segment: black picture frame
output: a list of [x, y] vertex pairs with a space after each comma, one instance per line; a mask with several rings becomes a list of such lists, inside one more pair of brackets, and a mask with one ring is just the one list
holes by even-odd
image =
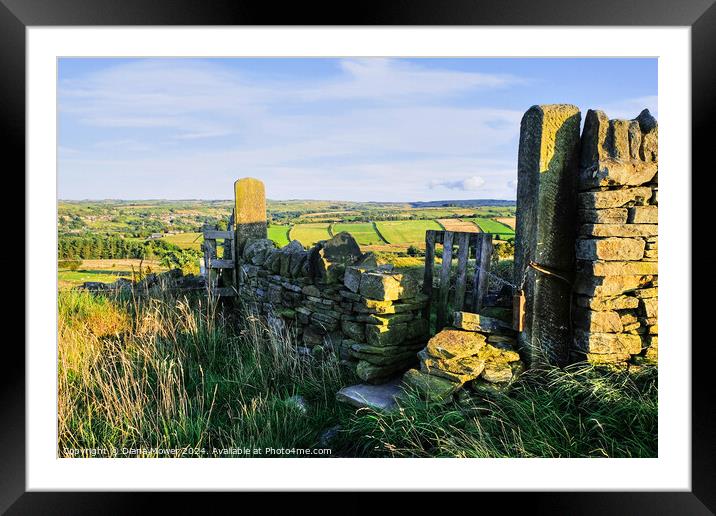
[[[692, 170], [713, 170], [714, 117], [716, 90], [716, 7], [713, 0], [602, 0], [598, 2], [586, 0], [486, 0], [362, 2], [351, 9], [345, 4], [287, 3], [279, 8], [268, 3], [222, 0], [204, 2], [193, 0], [0, 0], [0, 100], [3, 156], [7, 168], [4, 179], [16, 179], [18, 190], [25, 191], [22, 176], [14, 171], [25, 168], [25, 29], [32, 26], [203, 25], [422, 25], [600, 26], [682, 26], [691, 28], [692, 116]], [[507, 502], [512, 509], [523, 505], [532, 514], [713, 514], [716, 510], [716, 413], [714, 402], [712, 338], [707, 338], [692, 348], [692, 492], [480, 493], [480, 505]], [[3, 373], [0, 377], [0, 439], [2, 457], [0, 468], [0, 510], [10, 514], [57, 513], [85, 514], [133, 512], [147, 508], [148, 498], [163, 496], [164, 513], [171, 511], [167, 502], [179, 503], [185, 513], [192, 508], [185, 494], [73, 493], [25, 492], [25, 353], [15, 340], [6, 338]], [[340, 504], [342, 513], [347, 506], [360, 513], [369, 507], [368, 499], [355, 495], [356, 504]], [[692, 303], [692, 320], [705, 320], [707, 305], [686, 299]], [[26, 290], [19, 284], [24, 275], [14, 274], [15, 294]], [[694, 178], [692, 171], [669, 171], [683, 176], [685, 181]], [[684, 350], [690, 345], [689, 329], [684, 329]], [[6, 214], [6, 220], [17, 220], [16, 210]], [[15, 158], [12, 171], [8, 166], [10, 156]], [[297, 495], [289, 500], [295, 505]], [[23, 265], [13, 263], [14, 270]]]

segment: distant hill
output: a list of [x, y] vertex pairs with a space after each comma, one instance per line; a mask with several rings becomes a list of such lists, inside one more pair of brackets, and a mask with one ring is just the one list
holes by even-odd
[[442, 200], [434, 201], [410, 202], [411, 207], [417, 208], [440, 207], [469, 207], [492, 206], [516, 206], [516, 200], [482, 199], [471, 199], [469, 200]]

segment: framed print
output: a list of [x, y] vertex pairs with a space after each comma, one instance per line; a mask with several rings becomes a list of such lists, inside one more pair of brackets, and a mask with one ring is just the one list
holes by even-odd
[[508, 9], [493, 3], [364, 7], [352, 17], [307, 8], [268, 13], [248, 4], [157, 3], [2, 1], [5, 147], [25, 171], [25, 288], [26, 352], [14, 348], [3, 382], [3, 510], [19, 514], [36, 511], [131, 510], [143, 491], [361, 491], [468, 491], [496, 497], [509, 490], [529, 507], [578, 514], [621, 512], [709, 514], [713, 511], [713, 414], [707, 345], [692, 346], [692, 321], [702, 304], [692, 300], [692, 169], [703, 166], [712, 136], [715, 8], [708, 2], [687, 2], [676, 11], [667, 3], [512, 3]]

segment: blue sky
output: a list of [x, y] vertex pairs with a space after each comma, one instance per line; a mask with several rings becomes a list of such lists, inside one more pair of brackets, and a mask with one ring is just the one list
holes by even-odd
[[589, 107], [603, 109], [610, 118], [633, 118], [646, 106], [657, 117], [657, 59], [507, 59], [487, 58], [435, 59], [337, 58], [249, 59], [112, 59], [64, 58], [59, 60], [59, 117], [58, 186], [60, 199], [230, 199], [234, 179], [251, 175], [265, 181], [268, 198], [394, 201], [487, 198], [514, 199], [520, 116], [533, 104], [572, 103], [582, 108], [583, 117]]

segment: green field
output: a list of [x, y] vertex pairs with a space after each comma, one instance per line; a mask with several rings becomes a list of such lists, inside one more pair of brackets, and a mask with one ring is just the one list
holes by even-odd
[[193, 249], [200, 250], [202, 241], [203, 243], [202, 233], [196, 232], [192, 232], [188, 233], [181, 233], [168, 235], [162, 238], [162, 239], [183, 249]]
[[268, 227], [268, 238], [274, 242], [280, 247], [286, 246], [289, 242], [288, 233], [291, 226], [281, 225], [272, 225]]
[[70, 288], [78, 286], [85, 282], [93, 282], [112, 283], [121, 277], [132, 279], [132, 274], [139, 275], [141, 265], [141, 271], [145, 274], [152, 272], [162, 272], [168, 269], [161, 266], [158, 261], [154, 260], [122, 259], [111, 259], [101, 260], [82, 260], [82, 263], [77, 270], [71, 270], [63, 268], [58, 268], [58, 285], [60, 289]]
[[289, 236], [291, 240], [299, 240], [303, 246], [310, 246], [321, 240], [325, 240], [330, 238], [329, 229], [330, 223], [307, 223], [305, 224], [296, 224], [290, 231]]
[[376, 232], [373, 223], [337, 223], [333, 225], [332, 231], [334, 235], [340, 232], [347, 232], [351, 234], [360, 245], [372, 245], [383, 244], [385, 243]]
[[438, 223], [432, 220], [413, 220], [411, 221], [386, 221], [376, 222], [376, 226], [381, 235], [391, 244], [407, 244], [424, 243], [425, 239], [425, 231], [430, 230], [441, 230], [442, 228]]
[[474, 221], [480, 228], [482, 232], [498, 235], [503, 238], [510, 238], [514, 237], [514, 230], [508, 226], [494, 220], [486, 218], [475, 218]]

